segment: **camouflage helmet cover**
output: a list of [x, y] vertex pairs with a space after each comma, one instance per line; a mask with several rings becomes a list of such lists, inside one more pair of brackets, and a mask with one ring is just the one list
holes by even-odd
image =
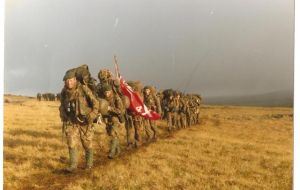
[[112, 73], [107, 69], [101, 69], [98, 74], [98, 78], [101, 79], [108, 79], [112, 77]]
[[105, 83], [102, 87], [102, 91], [104, 92], [113, 90], [112, 89], [112, 87], [110, 85], [106, 84]]
[[76, 69], [72, 68], [74, 69], [71, 69], [67, 71], [66, 72], [64, 76], [63, 81], [67, 81], [65, 80], [76, 77]]

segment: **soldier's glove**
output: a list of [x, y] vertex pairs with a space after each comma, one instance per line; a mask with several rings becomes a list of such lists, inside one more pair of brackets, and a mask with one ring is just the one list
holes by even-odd
[[100, 125], [103, 123], [102, 119], [102, 115], [100, 114], [98, 114], [97, 119], [97, 124], [101, 124]]

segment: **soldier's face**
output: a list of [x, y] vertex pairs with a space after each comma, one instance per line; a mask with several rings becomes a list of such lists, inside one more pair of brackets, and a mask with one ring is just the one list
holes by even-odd
[[111, 90], [109, 91], [105, 91], [104, 94], [106, 98], [108, 98], [112, 96], [112, 91]]
[[76, 87], [77, 81], [75, 77], [73, 78], [67, 79], [65, 82], [65, 84], [68, 89], [72, 89]]
[[150, 95], [150, 89], [145, 89], [145, 93], [146, 95]]

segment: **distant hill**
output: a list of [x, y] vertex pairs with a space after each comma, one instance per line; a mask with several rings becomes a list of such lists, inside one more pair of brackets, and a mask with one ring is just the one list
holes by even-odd
[[290, 107], [293, 106], [293, 91], [284, 90], [282, 91], [270, 92], [262, 94], [251, 95], [235, 96], [222, 96], [210, 97], [204, 98], [204, 104], [221, 104], [226, 105], [257, 106], [286, 106]]

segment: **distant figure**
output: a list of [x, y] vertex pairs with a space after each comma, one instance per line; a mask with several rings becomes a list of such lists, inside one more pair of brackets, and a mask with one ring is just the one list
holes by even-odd
[[58, 93], [56, 95], [56, 100], [59, 101], [60, 101], [61, 97], [61, 95], [62, 94]]
[[42, 97], [41, 93], [37, 93], [37, 100], [40, 101], [41, 101]]
[[45, 93], [43, 94], [42, 95], [44, 101], [48, 101], [48, 95]]
[[93, 122], [96, 118], [98, 114], [99, 104], [96, 98], [92, 92], [87, 86], [82, 84], [76, 80], [75, 74], [75, 70], [73, 69], [67, 71], [64, 77], [65, 86], [62, 90], [61, 95], [60, 116], [63, 123], [63, 131], [67, 138], [67, 142], [69, 150], [70, 164], [66, 171], [72, 172], [76, 170], [78, 165], [77, 150], [77, 144], [81, 143], [85, 151], [86, 169], [91, 169], [93, 165], [93, 148], [92, 144], [94, 133], [94, 129]]

